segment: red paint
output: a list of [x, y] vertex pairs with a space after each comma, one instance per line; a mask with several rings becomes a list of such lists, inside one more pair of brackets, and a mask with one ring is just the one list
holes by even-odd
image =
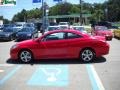
[[93, 35], [99, 36], [103, 36], [107, 39], [105, 40], [112, 40], [113, 36], [113, 34], [111, 30], [107, 29], [107, 27], [103, 26], [96, 26], [94, 32], [93, 30]]
[[[97, 58], [99, 56], [105, 55], [109, 53], [109, 46], [107, 42], [105, 41], [103, 37], [93, 37], [86, 34], [84, 34], [78, 31], [72, 30], [55, 30], [57, 31], [52, 31], [47, 33], [39, 38], [38, 38], [35, 40], [28, 40], [20, 42], [17, 43], [17, 47], [13, 49], [11, 48], [10, 52], [11, 58], [12, 59], [18, 59], [18, 55], [21, 49], [27, 49], [31, 51], [33, 53], [34, 59], [52, 59], [50, 58], [54, 59], [69, 58], [79, 58], [79, 55], [82, 49], [86, 48], [90, 48], [94, 50], [96, 54]], [[73, 33], [81, 36], [81, 38], [68, 39], [56, 40], [47, 41], [43, 41], [43, 38], [50, 34], [56, 33], [60, 33], [59, 32], [69, 33]]]

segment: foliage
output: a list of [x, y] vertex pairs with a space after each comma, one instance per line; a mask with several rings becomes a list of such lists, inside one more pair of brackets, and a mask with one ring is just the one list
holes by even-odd
[[29, 19], [36, 18], [40, 18], [42, 15], [41, 9], [40, 11], [37, 7], [36, 9], [29, 10], [27, 11], [24, 9], [20, 12], [15, 15], [14, 16], [12, 20], [14, 22], [18, 21], [21, 22], [26, 22], [28, 18]]
[[[91, 13], [92, 15], [93, 16], [89, 19], [92, 20], [98, 21], [105, 20], [112, 21], [112, 22], [116, 21], [120, 21], [120, 1], [118, 0], [109, 0], [101, 4], [97, 3], [92, 4], [88, 3], [84, 3], [86, 2], [82, 1], [82, 13]], [[47, 14], [52, 15], [63, 15], [78, 14], [80, 13], [80, 4], [73, 4], [66, 2], [61, 2], [57, 4], [56, 5], [49, 8], [49, 13]], [[16, 21], [27, 21], [27, 19], [37, 18], [41, 18], [42, 16], [42, 6], [40, 9], [36, 8], [37, 9], [27, 10], [27, 11], [24, 9], [20, 12], [15, 15], [14, 16], [12, 20], [13, 22]]]
[[3, 16], [0, 16], [0, 20], [3, 20]]
[[118, 0], [110, 0], [105, 4], [107, 4], [108, 12], [108, 20], [113, 22], [116, 21], [120, 21], [120, 1]]
[[7, 19], [6, 19], [2, 16], [0, 16], [0, 20], [3, 20], [4, 24], [7, 24], [11, 22]]

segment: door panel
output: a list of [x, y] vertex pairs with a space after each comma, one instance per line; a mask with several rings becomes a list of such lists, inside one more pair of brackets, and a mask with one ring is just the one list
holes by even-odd
[[41, 53], [42, 52], [41, 54], [40, 52], [40, 56], [43, 58], [65, 58], [67, 55], [67, 42], [66, 44], [65, 40], [56, 40], [52, 41], [49, 41], [41, 42], [41, 45], [39, 45], [43, 47], [39, 49]]
[[67, 53], [68, 45], [64, 36], [66, 34], [62, 32], [58, 32], [60, 33], [53, 33], [48, 35], [44, 37], [39, 46], [39, 52], [42, 52], [40, 53], [39, 53], [39, 57], [42, 58], [66, 58], [67, 57]]

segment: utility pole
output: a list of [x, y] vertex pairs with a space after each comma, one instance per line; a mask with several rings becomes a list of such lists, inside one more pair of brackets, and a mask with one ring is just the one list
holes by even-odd
[[108, 20], [108, 2], [106, 0], [105, 12], [105, 18], [107, 22]]
[[82, 27], [82, 0], [80, 0], [80, 24]]
[[45, 30], [45, 27], [44, 20], [45, 22], [44, 17], [44, 0], [42, 0], [42, 34], [43, 34]]

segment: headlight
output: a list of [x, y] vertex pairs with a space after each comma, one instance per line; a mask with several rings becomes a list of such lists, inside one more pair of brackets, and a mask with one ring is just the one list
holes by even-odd
[[14, 49], [18, 47], [18, 45], [16, 44], [12, 46], [11, 49]]
[[27, 36], [31, 36], [31, 34], [27, 34]]
[[109, 36], [109, 34], [104, 35], [107, 36]]

